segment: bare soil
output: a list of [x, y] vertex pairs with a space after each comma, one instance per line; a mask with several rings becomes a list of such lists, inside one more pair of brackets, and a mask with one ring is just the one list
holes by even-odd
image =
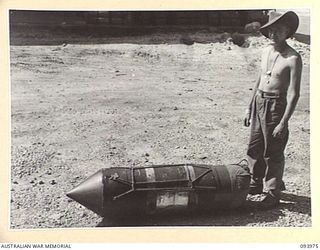
[[[245, 46], [240, 47], [227, 40], [229, 34], [208, 34], [196, 33], [188, 36], [196, 42], [189, 46], [178, 42], [181, 36], [172, 34], [155, 34], [148, 36], [112, 38], [106, 44], [92, 44], [86, 40], [85, 44], [71, 44], [32, 46], [11, 46], [11, 125], [12, 129], [11, 194], [11, 227], [16, 229], [37, 228], [85, 227], [130, 225], [130, 221], [119, 224], [109, 224], [100, 217], [67, 197], [66, 193], [101, 168], [116, 166], [142, 166], [154, 164], [198, 163], [211, 164], [223, 164], [236, 163], [246, 157], [249, 129], [243, 126], [243, 116], [252, 92], [252, 87], [258, 73], [261, 49], [268, 44], [267, 39], [257, 36], [247, 37]], [[253, 201], [249, 201], [247, 206], [238, 210], [215, 212], [211, 214], [194, 214], [135, 221], [133, 225], [193, 225], [216, 226], [266, 226], [299, 227], [311, 226], [310, 153], [309, 60], [310, 46], [291, 39], [290, 44], [302, 55], [304, 63], [300, 101], [290, 122], [290, 136], [286, 151], [286, 164], [284, 178], [287, 190], [283, 192], [280, 207], [266, 211], [261, 211], [250, 205]]]

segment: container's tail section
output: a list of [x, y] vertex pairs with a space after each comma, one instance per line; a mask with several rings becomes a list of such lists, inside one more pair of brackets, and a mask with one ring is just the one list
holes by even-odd
[[236, 208], [242, 206], [245, 201], [249, 191], [250, 177], [248, 170], [244, 167], [240, 165], [229, 165], [219, 166], [219, 171], [217, 171], [220, 175], [224, 172], [225, 179], [219, 181], [223, 183], [228, 183], [230, 186], [220, 189], [220, 192], [217, 192], [216, 197], [217, 206], [229, 208]]

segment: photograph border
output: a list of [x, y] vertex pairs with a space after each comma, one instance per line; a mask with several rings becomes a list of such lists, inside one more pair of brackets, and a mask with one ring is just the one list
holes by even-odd
[[[318, 198], [320, 194], [320, 186], [316, 176], [320, 176], [319, 163], [319, 153], [317, 154], [318, 143], [320, 138], [317, 130], [320, 126], [317, 114], [319, 110], [317, 93], [319, 93], [319, 79], [320, 57], [319, 48], [315, 44], [320, 44], [319, 35], [316, 31], [316, 23], [320, 23], [320, 5], [317, 0], [294, 1], [287, 0], [282, 2], [271, 0], [266, 4], [258, 1], [231, 1], [223, 0], [215, 1], [211, 0], [207, 1], [129, 1], [86, 1], [82, 0], [56, 1], [43, 0], [33, 1], [4, 0], [0, 2], [0, 43], [1, 47], [0, 60], [1, 64], [0, 73], [0, 85], [1, 129], [2, 147], [0, 147], [1, 170], [0, 179], [0, 242], [41, 242], [98, 243], [127, 242], [167, 242], [176, 243], [180, 242], [207, 243], [211, 242], [218, 243], [318, 243], [320, 239], [320, 202]], [[296, 227], [292, 228], [274, 227], [191, 227], [156, 227], [118, 228], [87, 228], [27, 229], [10, 229], [9, 219], [10, 215], [10, 164], [11, 138], [10, 109], [11, 105], [9, 63], [9, 35], [8, 15], [9, 9], [46, 10], [181, 10], [234, 9], [254, 9], [271, 8], [269, 7], [282, 9], [301, 8], [310, 8], [311, 26], [310, 85], [310, 173], [312, 208], [312, 226], [307, 228]]]

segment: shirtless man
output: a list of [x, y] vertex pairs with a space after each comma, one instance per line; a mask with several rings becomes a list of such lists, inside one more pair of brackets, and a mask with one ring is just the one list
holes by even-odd
[[295, 109], [299, 97], [302, 66], [301, 56], [291, 47], [287, 44], [286, 39], [292, 36], [295, 32], [298, 26], [299, 22], [298, 16], [293, 12], [289, 11], [281, 15], [275, 12], [271, 12], [269, 16], [269, 22], [260, 29], [261, 33], [271, 40], [271, 45], [263, 51], [261, 61], [261, 73], [255, 85], [254, 92], [244, 119], [245, 126], [251, 126], [251, 131], [247, 154], [252, 176], [249, 193], [253, 195], [263, 193], [263, 187], [267, 191], [266, 195], [261, 202], [261, 206], [265, 208], [270, 208], [279, 204], [280, 196], [280, 192], [285, 188], [282, 180], [284, 168], [284, 151], [288, 138], [288, 122]]

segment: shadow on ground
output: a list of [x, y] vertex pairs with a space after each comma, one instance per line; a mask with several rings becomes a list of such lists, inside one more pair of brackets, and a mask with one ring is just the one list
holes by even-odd
[[[69, 44], [100, 44], [119, 43], [142, 44], [179, 44], [183, 43], [189, 45], [193, 44], [194, 42], [203, 43], [223, 42], [228, 38], [224, 32], [228, 32], [229, 35], [237, 31], [238, 28], [223, 27], [220, 29], [207, 26], [176, 26], [156, 27], [150, 26], [144, 27], [134, 26], [114, 27], [92, 26], [88, 25], [86, 26], [62, 27], [40, 27], [14, 26], [10, 27], [10, 45], [21, 46], [58, 45]], [[206, 35], [191, 39], [189, 35], [195, 35], [198, 31]], [[220, 34], [224, 37], [217, 37], [216, 34]], [[241, 34], [244, 37], [249, 35], [247, 34]]]
[[[124, 217], [116, 219], [104, 218], [96, 227], [129, 227], [152, 226], [246, 226], [251, 224], [272, 222], [276, 221], [281, 217], [285, 215], [283, 211], [288, 210], [294, 212], [311, 215], [311, 200], [309, 197], [296, 195], [287, 193], [282, 193], [281, 202], [278, 207], [268, 210], [260, 208], [259, 201], [253, 201], [247, 200], [243, 207], [231, 210], [219, 210], [208, 212], [193, 212], [187, 213], [165, 214], [147, 217], [142, 215], [131, 217]], [[228, 220], [224, 219], [228, 216]]]
[[[100, 44], [119, 43], [142, 44], [179, 44], [183, 43], [189, 45], [195, 42], [202, 43], [208, 43], [223, 42], [229, 37], [224, 34], [235, 34], [242, 39], [245, 39], [248, 35], [253, 36], [261, 35], [260, 33], [252, 34], [238, 34], [236, 28], [223, 28], [219, 29], [206, 26], [184, 27], [177, 26], [161, 27], [138, 27], [134, 26], [124, 27], [111, 27], [89, 26], [81, 27], [77, 26], [73, 27], [42, 27], [14, 26], [10, 28], [10, 45], [21, 46], [57, 45], [70, 44]], [[310, 35], [296, 33], [293, 37], [298, 41], [310, 45]], [[191, 34], [196, 34], [197, 32], [201, 32], [207, 36], [204, 36], [192, 39], [188, 36]], [[158, 34], [169, 34], [169, 36], [162, 36]], [[222, 38], [216, 35], [218, 34], [222, 34]]]
[[288, 193], [283, 193], [281, 197], [282, 200], [290, 203], [282, 204], [281, 207], [283, 207], [289, 210], [290, 211], [305, 214], [311, 216], [311, 201], [310, 197], [302, 196], [297, 195]]

